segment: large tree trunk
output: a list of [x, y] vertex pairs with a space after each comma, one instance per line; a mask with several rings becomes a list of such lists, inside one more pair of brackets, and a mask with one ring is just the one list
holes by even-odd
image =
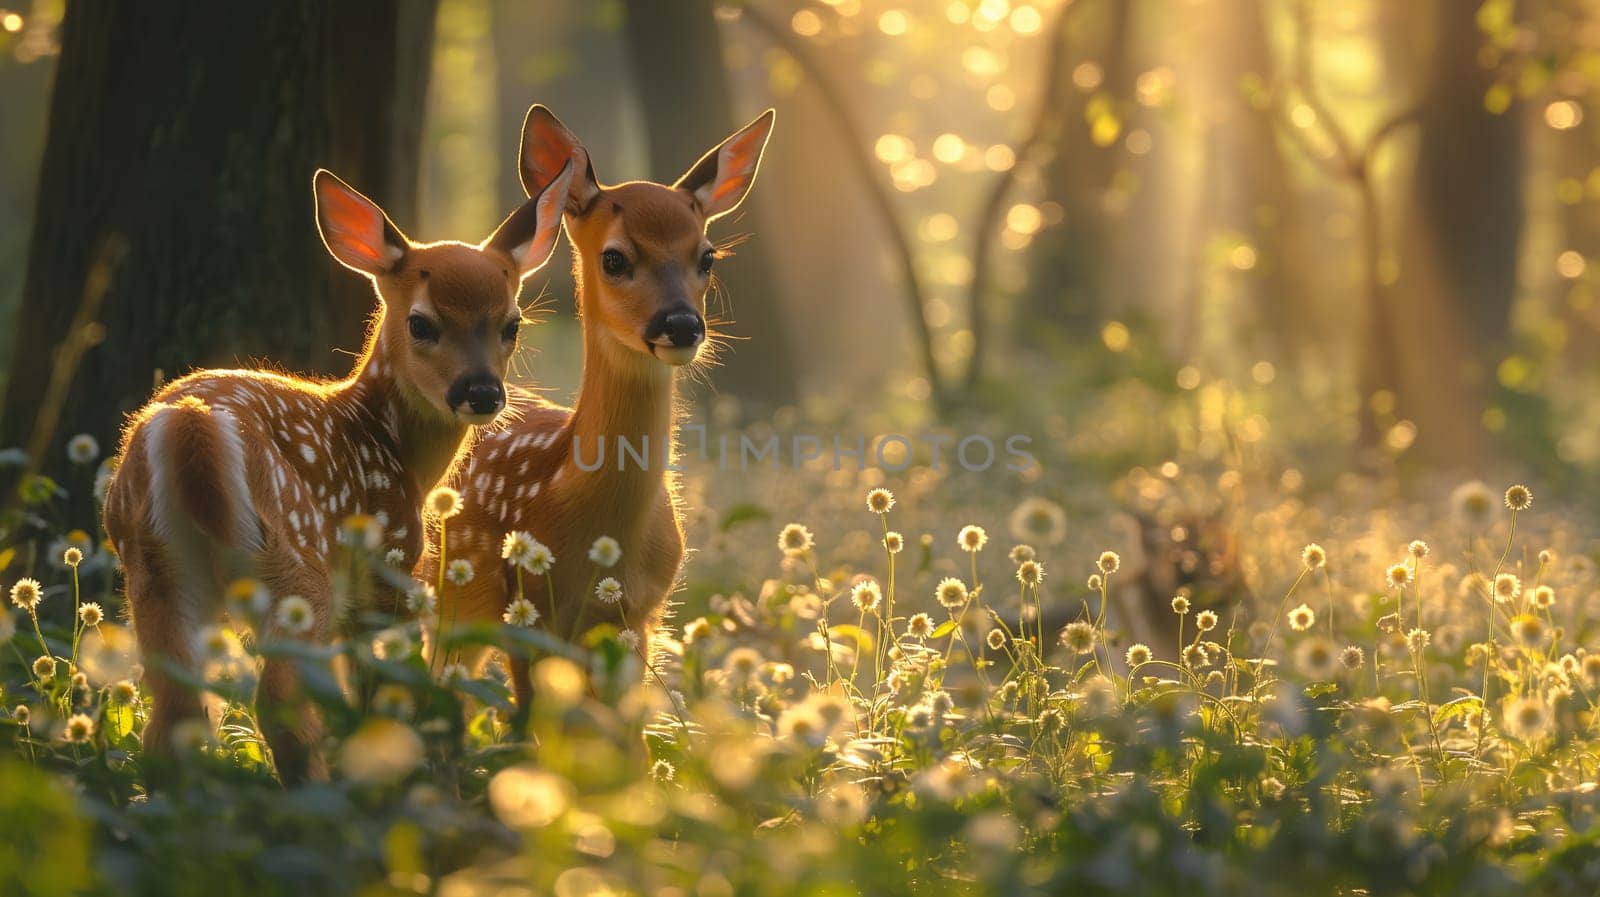
[[[170, 377], [200, 365], [247, 363], [263, 358], [294, 370], [342, 374], [359, 342], [374, 301], [369, 286], [330, 261], [316, 234], [309, 179], [319, 165], [331, 168], [383, 204], [404, 228], [414, 216], [423, 103], [429, 66], [434, 0], [409, 0], [377, 9], [356, 2], [288, 1], [256, 4], [72, 3], [67, 7], [21, 308], [14, 331], [19, 337], [0, 422], [0, 446], [26, 442], [54, 377], [70, 376], [45, 468], [58, 468], [64, 438], [85, 431], [109, 446], [128, 411], [144, 400], [158, 375]], [[104, 342], [88, 350], [76, 372], [56, 369], [61, 345], [85, 332], [104, 327]], [[86, 294], [98, 301], [79, 312]]]
[[[1091, 98], [1069, 83], [1061, 93], [1064, 99], [1053, 157], [1042, 161], [1047, 199], [1059, 203], [1065, 211], [1061, 224], [1041, 230], [1030, 246], [1028, 285], [1015, 321], [1017, 339], [1021, 344], [1049, 350], [1063, 340], [1074, 342], [1094, 338], [1107, 297], [1112, 265], [1112, 215], [1106, 208], [1105, 198], [1122, 155], [1120, 139], [1101, 145], [1093, 141], [1084, 113]], [[1098, 53], [1085, 53], [1081, 58], [1099, 63], [1103, 78], [1095, 94], [1112, 104], [1125, 132], [1130, 107], [1132, 0], [1120, 0], [1085, 11], [1068, 31], [1067, 40], [1083, 40], [1099, 32]], [[1073, 64], [1063, 66], [1062, 78], [1072, 78]]]
[[1418, 425], [1417, 459], [1435, 464], [1474, 464], [1483, 461], [1488, 442], [1478, 422], [1497, 352], [1505, 343], [1516, 286], [1516, 268], [1523, 227], [1523, 137], [1518, 106], [1498, 115], [1485, 110], [1484, 97], [1495, 76], [1477, 60], [1483, 39], [1475, 21], [1475, 4], [1436, 0], [1433, 18], [1435, 42], [1428, 91], [1422, 104], [1413, 194], [1401, 254], [1401, 277], [1394, 291], [1394, 318], [1405, 347], [1398, 364], [1397, 413]]
[[[626, 37], [636, 92], [646, 123], [653, 179], [675, 179], [705, 153], [746, 121], [735, 114], [712, 0], [626, 0]], [[796, 396], [793, 351], [788, 340], [768, 252], [778, 233], [759, 233], [736, 249], [738, 258], [720, 267], [718, 276], [726, 295], [726, 315], [734, 320], [727, 330], [740, 339], [731, 344], [716, 379], [719, 389], [763, 402], [790, 402]], [[758, 185], [741, 211], [733, 216], [749, 228], [751, 222], [776, 219], [761, 214], [763, 192]], [[726, 236], [737, 224], [730, 220], [718, 236]], [[714, 300], [710, 310], [714, 318], [720, 312]]]

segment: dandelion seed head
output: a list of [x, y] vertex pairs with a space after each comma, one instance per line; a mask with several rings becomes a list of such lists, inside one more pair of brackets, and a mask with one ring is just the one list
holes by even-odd
[[1209, 654], [1203, 646], [1198, 644], [1191, 644], [1183, 649], [1182, 656], [1184, 665], [1191, 669], [1200, 669], [1210, 664]]
[[612, 605], [617, 604], [622, 600], [623, 592], [621, 583], [615, 577], [605, 577], [598, 582], [595, 587], [595, 597], [603, 603]]
[[796, 523], [790, 523], [783, 527], [778, 538], [778, 547], [787, 557], [801, 557], [811, 550], [814, 544], [814, 540], [810, 531], [803, 525]]
[[466, 559], [458, 559], [448, 562], [445, 573], [445, 579], [452, 584], [458, 586], [468, 585], [474, 579], [475, 573], [472, 563]]
[[659, 759], [654, 762], [651, 768], [651, 773], [652, 777], [656, 782], [664, 784], [672, 782], [675, 778], [676, 774], [676, 770], [673, 764], [664, 759]]
[[1052, 707], [1043, 711], [1037, 719], [1036, 724], [1042, 734], [1046, 736], [1054, 735], [1062, 731], [1065, 725], [1064, 716], [1060, 710]]
[[611, 568], [616, 566], [622, 555], [622, 548], [616, 539], [610, 536], [602, 535], [595, 540], [589, 549], [588, 556], [590, 561], [604, 568]]
[[12, 711], [12, 718], [21, 726], [25, 728], [28, 726], [31, 719], [31, 710], [27, 704], [17, 704]]
[[1030, 559], [1022, 562], [1017, 568], [1016, 577], [1022, 585], [1032, 588], [1037, 588], [1045, 577], [1045, 570], [1042, 562]]
[[1536, 740], [1548, 730], [1553, 720], [1553, 715], [1548, 705], [1540, 699], [1532, 696], [1525, 696], [1508, 701], [1504, 712], [1506, 729], [1509, 734], [1525, 742]]
[[70, 742], [78, 744], [88, 743], [94, 737], [95, 729], [95, 724], [93, 719], [87, 715], [79, 713], [69, 717], [64, 730], [64, 737]]
[[1353, 671], [1361, 668], [1365, 661], [1365, 654], [1362, 648], [1353, 644], [1344, 648], [1340, 655], [1340, 663], [1345, 669]]
[[1181, 616], [1189, 613], [1191, 607], [1189, 599], [1186, 596], [1178, 595], [1171, 600], [1171, 608], [1174, 613]]
[[1097, 561], [1097, 567], [1100, 572], [1108, 576], [1117, 572], [1120, 568], [1121, 560], [1119, 555], [1113, 551], [1107, 550], [1102, 552]]
[[1391, 589], [1404, 589], [1413, 583], [1413, 571], [1407, 564], [1397, 563], [1388, 567], [1385, 576], [1386, 582]]
[[1017, 544], [1008, 552], [1008, 557], [1012, 563], [1019, 566], [1025, 562], [1036, 559], [1036, 550], [1031, 545], [1025, 544]]
[[1430, 643], [1431, 639], [1431, 635], [1428, 630], [1420, 628], [1413, 628], [1406, 634], [1407, 647], [1413, 653], [1421, 653]]
[[901, 533], [894, 531], [890, 531], [883, 536], [882, 542], [886, 550], [891, 554], [897, 554], [904, 550], [904, 538]]
[[19, 580], [10, 588], [10, 599], [15, 606], [30, 613], [34, 613], [43, 596], [42, 586], [38, 580], [26, 577]]
[[1130, 669], [1150, 662], [1153, 658], [1153, 654], [1150, 648], [1142, 643], [1135, 643], [1129, 647], [1125, 655], [1125, 659]]
[[1535, 607], [1542, 610], [1547, 610], [1553, 606], [1556, 598], [1554, 589], [1550, 586], [1546, 585], [1542, 585], [1535, 588], [1532, 597], [1532, 602]]
[[1515, 512], [1519, 512], [1529, 509], [1533, 502], [1533, 496], [1530, 489], [1524, 485], [1516, 484], [1508, 488], [1504, 495], [1504, 502], [1507, 508]]
[[75, 546], [70, 546], [64, 549], [62, 556], [62, 561], [67, 567], [74, 568], [78, 567], [82, 562], [84, 558], [83, 551]]
[[1553, 563], [1555, 559], [1555, 555], [1553, 551], [1549, 549], [1543, 549], [1537, 555], [1540, 566], [1548, 566]]
[[623, 629], [618, 634], [618, 641], [624, 648], [630, 651], [638, 651], [641, 644], [641, 638], [638, 632], [632, 629]]
[[1410, 556], [1416, 559], [1421, 560], [1429, 555], [1430, 549], [1426, 542], [1422, 540], [1413, 540], [1408, 545], [1407, 549]]
[[1314, 610], [1303, 603], [1289, 611], [1288, 617], [1289, 623], [1293, 631], [1302, 632], [1307, 631], [1315, 624], [1316, 616]]
[[43, 655], [36, 658], [32, 665], [32, 671], [35, 677], [41, 680], [53, 679], [57, 670], [57, 661], [53, 656]]
[[91, 464], [100, 457], [100, 448], [98, 442], [91, 434], [81, 433], [72, 437], [67, 442], [66, 451], [68, 458], [73, 464], [82, 465]]
[[98, 626], [104, 619], [104, 613], [101, 605], [95, 602], [88, 602], [81, 605], [78, 612], [78, 616], [83, 624], [88, 627]]
[[137, 686], [130, 680], [122, 680], [113, 684], [110, 689], [110, 699], [113, 704], [120, 706], [130, 706], [137, 700], [138, 694]]
[[384, 535], [383, 526], [373, 514], [351, 514], [341, 521], [338, 537], [340, 544], [363, 551], [374, 552], [381, 547]]
[[385, 554], [384, 560], [387, 565], [393, 567], [401, 568], [405, 567], [406, 557], [404, 550], [398, 547], [391, 547]]
[[926, 639], [931, 634], [935, 628], [931, 617], [925, 613], [916, 613], [907, 621], [907, 633], [916, 639]]
[[989, 631], [986, 637], [987, 646], [992, 650], [999, 651], [1005, 647], [1007, 639], [1004, 632], [998, 628], [994, 628]]
[[936, 600], [947, 609], [955, 610], [965, 605], [968, 599], [968, 590], [962, 581], [953, 577], [946, 577], [940, 581], [936, 588], [935, 593]]
[[739, 647], [730, 651], [723, 661], [723, 670], [733, 679], [741, 683], [749, 680], [754, 677], [759, 670], [763, 661], [761, 654], [753, 648], [747, 647]]
[[224, 595], [225, 601], [231, 612], [236, 612], [246, 619], [258, 618], [269, 610], [272, 604], [272, 596], [262, 583], [255, 579], [243, 578], [231, 582]]
[[1067, 522], [1065, 510], [1056, 503], [1037, 496], [1031, 496], [1022, 500], [1008, 518], [1008, 527], [1012, 536], [1018, 539], [1050, 545], [1059, 544], [1066, 536]]
[[1086, 587], [1089, 591], [1094, 592], [1100, 591], [1104, 584], [1104, 580], [1100, 573], [1090, 574], [1086, 581]]
[[966, 525], [959, 531], [957, 541], [960, 548], [969, 553], [976, 553], [982, 550], [987, 544], [988, 536], [983, 527], [975, 525]]
[[517, 627], [530, 628], [534, 626], [540, 618], [540, 613], [530, 600], [524, 598], [516, 598], [509, 603], [501, 618], [506, 624]]
[[872, 579], [864, 579], [853, 586], [851, 592], [851, 602], [863, 613], [870, 613], [875, 612], [882, 600], [882, 594], [878, 583]]
[[1520, 596], [1522, 589], [1521, 581], [1515, 574], [1507, 573], [1502, 573], [1495, 576], [1493, 583], [1493, 593], [1496, 599], [1503, 603], [1514, 601]]
[[280, 600], [277, 605], [276, 618], [278, 626], [290, 635], [302, 635], [312, 628], [315, 619], [312, 606], [303, 596], [289, 595]]
[[505, 534], [501, 544], [501, 558], [513, 564], [521, 564], [526, 558], [536, 542], [532, 535], [524, 531], [512, 531]]
[[890, 490], [881, 487], [872, 489], [867, 493], [866, 502], [868, 509], [873, 513], [881, 515], [889, 512], [895, 504], [895, 497]]
[[1076, 654], [1085, 654], [1093, 649], [1096, 639], [1096, 633], [1093, 625], [1085, 621], [1075, 621], [1067, 625], [1060, 634], [1060, 643]]
[[1302, 562], [1307, 570], [1315, 570], [1323, 566], [1326, 562], [1326, 552], [1319, 543], [1308, 543], [1302, 550]]
[[1516, 616], [1511, 620], [1509, 627], [1512, 634], [1522, 645], [1531, 648], [1539, 647], [1546, 639], [1547, 630], [1543, 620], [1537, 616], [1529, 613], [1523, 613]]
[[438, 486], [427, 495], [426, 505], [433, 514], [442, 520], [446, 520], [460, 513], [462, 505], [462, 498], [458, 491], [448, 486]]
[[1213, 611], [1209, 610], [1202, 610], [1196, 616], [1195, 623], [1200, 632], [1208, 632], [1214, 629], [1217, 625], [1219, 621], [1217, 614]]

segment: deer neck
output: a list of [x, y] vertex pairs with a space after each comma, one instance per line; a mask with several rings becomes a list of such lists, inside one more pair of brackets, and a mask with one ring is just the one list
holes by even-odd
[[[659, 486], [665, 475], [669, 450], [674, 440], [674, 369], [660, 361], [619, 344], [598, 322], [598, 315], [585, 312], [583, 375], [569, 426], [568, 458], [564, 466], [566, 476], [575, 476], [601, 498], [625, 501], [644, 497], [639, 494]], [[623, 439], [638, 453], [647, 453], [644, 464], [620, 452]], [[604, 444], [604, 461], [596, 468], [595, 461]]]
[[448, 472], [469, 434], [469, 428], [453, 418], [442, 415], [409, 385], [395, 378], [394, 364], [387, 356], [384, 345], [383, 311], [380, 307], [369, 329], [369, 336], [349, 378], [335, 387], [341, 398], [359, 407], [358, 425], [368, 434], [382, 433], [418, 493], [429, 491]]

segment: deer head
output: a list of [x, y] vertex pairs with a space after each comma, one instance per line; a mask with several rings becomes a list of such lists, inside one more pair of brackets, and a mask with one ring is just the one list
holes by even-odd
[[373, 280], [383, 310], [374, 325], [380, 329], [375, 350], [379, 362], [388, 366], [403, 400], [417, 413], [447, 422], [476, 425], [491, 422], [505, 405], [504, 375], [517, 340], [522, 313], [517, 301], [522, 280], [542, 266], [551, 254], [560, 228], [560, 214], [570, 186], [572, 165], [554, 167], [530, 187], [530, 199], [506, 218], [492, 234], [476, 246], [454, 241], [417, 244], [408, 239], [376, 204], [327, 170], [319, 170], [313, 179], [318, 225], [324, 243], [337, 261]]
[[597, 330], [618, 355], [677, 366], [694, 361], [706, 339], [705, 298], [718, 252], [705, 235], [709, 223], [735, 210], [750, 190], [776, 114], [770, 109], [707, 153], [671, 186], [641, 180], [602, 187], [583, 144], [546, 108], [535, 104], [526, 117], [521, 142], [520, 169], [522, 183], [530, 195], [564, 165], [572, 165], [576, 172], [565, 205], [565, 223], [577, 254], [574, 270], [581, 286], [585, 327]]

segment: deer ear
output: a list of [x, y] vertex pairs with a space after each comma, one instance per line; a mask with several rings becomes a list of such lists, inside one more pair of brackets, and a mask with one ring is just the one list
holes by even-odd
[[563, 166], [570, 161], [574, 168], [571, 187], [567, 194], [565, 208], [571, 214], [580, 214], [600, 190], [588, 153], [572, 132], [564, 126], [548, 108], [537, 104], [528, 111], [523, 127], [519, 157], [519, 173], [525, 192], [530, 196], [536, 196], [543, 185], [551, 183]]
[[319, 232], [330, 253], [343, 265], [371, 277], [394, 271], [407, 252], [408, 240], [375, 203], [327, 170], [319, 168], [314, 177], [314, 194]]
[[509, 255], [518, 266], [519, 278], [525, 278], [543, 266], [549, 259], [561, 228], [562, 215], [572, 183], [573, 161], [565, 161], [553, 179], [535, 192], [534, 196], [510, 215], [484, 243], [484, 248], [495, 248]]
[[775, 110], [768, 110], [702, 157], [674, 186], [691, 193], [708, 222], [732, 211], [739, 206], [751, 187], [775, 119]]

